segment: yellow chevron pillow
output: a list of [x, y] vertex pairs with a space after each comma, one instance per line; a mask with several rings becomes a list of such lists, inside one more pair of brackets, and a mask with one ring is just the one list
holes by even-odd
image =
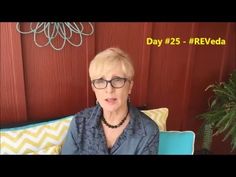
[[[70, 116], [65, 118], [46, 122], [38, 123], [20, 127], [14, 128], [4, 129], [0, 129], [0, 154], [60, 154], [61, 147], [73, 116]], [[142, 111], [157, 123], [161, 132], [166, 130], [166, 122], [168, 115], [168, 108], [158, 108], [160, 109], [144, 110]]]
[[34, 152], [26, 153], [29, 155], [56, 155], [60, 154], [61, 148], [61, 144], [58, 145], [52, 146], [50, 146], [48, 147], [38, 151]]
[[61, 146], [63, 142], [67, 132], [71, 119], [72, 121], [73, 115], [68, 117], [56, 120], [39, 123], [29, 125], [15, 128], [0, 129], [0, 154], [59, 154]]
[[160, 108], [156, 109], [146, 110], [141, 111], [150, 117], [150, 118], [156, 122], [159, 127], [160, 131], [166, 131], [166, 122], [168, 115], [168, 108]]

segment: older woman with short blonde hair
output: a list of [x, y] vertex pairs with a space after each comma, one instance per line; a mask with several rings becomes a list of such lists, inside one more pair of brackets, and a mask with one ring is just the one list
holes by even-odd
[[129, 101], [129, 95], [131, 94], [133, 86], [134, 68], [130, 58], [125, 52], [118, 48], [109, 48], [97, 54], [90, 64], [89, 69], [89, 75], [91, 80], [91, 84], [97, 100], [96, 102], [96, 106], [86, 109], [76, 114], [71, 123], [61, 153], [64, 154], [112, 154], [157, 154], [159, 142], [159, 129], [155, 122], [132, 105]]

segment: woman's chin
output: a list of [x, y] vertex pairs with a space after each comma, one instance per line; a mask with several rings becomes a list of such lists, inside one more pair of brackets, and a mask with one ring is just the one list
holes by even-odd
[[112, 104], [106, 104], [102, 106], [104, 108], [102, 109], [109, 112], [113, 112], [117, 110], [118, 109], [118, 105], [116, 104], [110, 105]]

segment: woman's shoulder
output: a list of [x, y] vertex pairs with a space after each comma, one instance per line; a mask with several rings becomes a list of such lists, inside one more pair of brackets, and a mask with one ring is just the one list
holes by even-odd
[[76, 113], [74, 116], [74, 118], [76, 122], [81, 121], [79, 122], [86, 120], [90, 118], [92, 114], [98, 110], [97, 106], [93, 106], [93, 107], [86, 108], [82, 110], [81, 111]]
[[134, 107], [133, 111], [136, 113], [133, 113], [137, 115], [134, 117], [138, 117], [145, 130], [149, 133], [154, 132], [158, 132], [159, 130], [159, 128], [157, 124], [148, 116], [142, 112], [137, 108]]
[[95, 106], [93, 107], [86, 108], [82, 110], [81, 111], [76, 113], [74, 116], [76, 118], [85, 118], [89, 116], [90, 114], [91, 116], [91, 112], [97, 107]]
[[158, 129], [159, 131], [159, 128], [157, 124], [156, 124], [154, 120], [153, 120], [148, 116], [142, 112], [140, 110], [141, 117], [144, 124], [145, 125], [147, 125], [145, 126], [153, 129]]

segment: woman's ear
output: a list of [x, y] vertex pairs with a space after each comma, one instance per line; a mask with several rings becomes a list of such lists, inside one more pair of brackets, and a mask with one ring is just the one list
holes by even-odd
[[133, 79], [130, 83], [129, 88], [129, 94], [131, 94], [134, 82]]
[[95, 92], [93, 84], [91, 84], [91, 85], [93, 92]]

